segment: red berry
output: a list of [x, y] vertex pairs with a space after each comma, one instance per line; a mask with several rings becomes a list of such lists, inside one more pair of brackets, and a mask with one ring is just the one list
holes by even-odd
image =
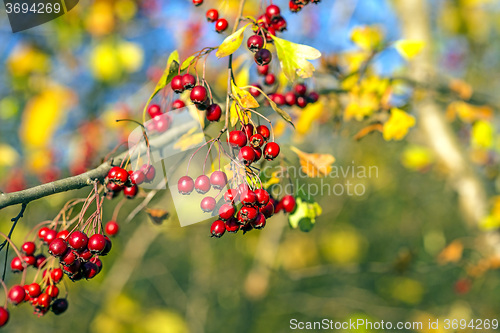
[[204, 198], [203, 198], [200, 205], [201, 209], [205, 212], [212, 212], [214, 209], [216, 205], [216, 200], [212, 197], [208, 196]]
[[203, 4], [203, 0], [192, 0], [192, 1], [195, 6], [199, 6]]
[[65, 254], [68, 248], [66, 241], [61, 238], [56, 238], [50, 243], [48, 251], [50, 254], [56, 257], [60, 257]]
[[222, 112], [222, 111], [219, 105], [217, 104], [211, 104], [208, 108], [206, 112], [206, 116], [209, 121], [217, 121], [220, 119]]
[[44, 239], [43, 238], [44, 243], [49, 244], [56, 238], [57, 234], [56, 230], [50, 229], [46, 232]]
[[53, 285], [49, 285], [47, 288], [46, 293], [52, 298], [56, 298], [59, 294], [59, 288], [57, 286]]
[[256, 132], [262, 136], [266, 141], [270, 138], [270, 131], [268, 127], [264, 125], [261, 125], [257, 127]]
[[268, 204], [270, 199], [270, 196], [267, 190], [263, 189], [256, 189], [254, 192], [256, 196], [257, 204], [261, 206], [264, 206]]
[[280, 148], [278, 144], [274, 142], [270, 142], [265, 145], [263, 153], [265, 159], [270, 161], [275, 159], [279, 154], [280, 150]]
[[211, 188], [210, 181], [209, 177], [205, 175], [200, 175], [195, 181], [195, 188], [198, 193], [203, 194], [207, 193], [210, 189]]
[[36, 246], [34, 242], [25, 242], [22, 246], [22, 251], [27, 255], [33, 255], [36, 249]]
[[285, 104], [285, 98], [283, 94], [275, 93], [269, 96], [271, 100], [279, 106], [281, 106]]
[[11, 270], [14, 272], [21, 272], [24, 270], [23, 263], [22, 259], [16, 256], [16, 257], [13, 258], [11, 262]]
[[202, 104], [206, 101], [207, 97], [207, 91], [205, 87], [200, 85], [194, 87], [193, 88], [190, 94], [190, 98], [193, 103], [198, 104]]
[[263, 14], [257, 18], [257, 22], [260, 27], [266, 28], [271, 24], [271, 20], [267, 15]]
[[290, 91], [291, 92], [287, 92], [284, 96], [285, 96], [285, 101], [287, 105], [292, 106], [296, 104], [297, 100], [297, 95], [296, 97], [295, 93]]
[[99, 272], [99, 269], [96, 264], [95, 264], [91, 262], [86, 262], [83, 266], [82, 270], [83, 274], [83, 276], [87, 279], [91, 279], [96, 276]]
[[248, 139], [254, 134], [254, 127], [253, 125], [249, 123], [250, 124], [244, 124], [246, 125], [242, 126], [242, 130], [243, 130], [245, 134]]
[[259, 209], [260, 212], [267, 218], [271, 217], [274, 213], [274, 207], [272, 202], [270, 201], [264, 206]]
[[250, 51], [255, 53], [263, 48], [265, 42], [263, 37], [259, 35], [251, 35], [247, 40], [247, 47]]
[[219, 238], [224, 234], [226, 230], [225, 223], [221, 220], [217, 220], [212, 223], [210, 231], [211, 233], [211, 237], [214, 237]]
[[276, 30], [272, 27], [268, 27], [267, 30], [265, 37], [266, 35], [266, 41], [269, 43], [273, 43], [273, 38], [270, 36], [276, 36]]
[[242, 147], [238, 155], [238, 159], [248, 166], [249, 165], [253, 162], [255, 158], [255, 154], [254, 150], [250, 147], [248, 146], [244, 146], [246, 147]]
[[234, 130], [229, 133], [229, 142], [231, 146], [236, 147], [244, 147], [247, 143], [247, 137], [243, 131]]
[[255, 53], [254, 59], [256, 63], [260, 66], [267, 65], [271, 62], [272, 58], [272, 56], [271, 52], [267, 49], [262, 49]]
[[265, 141], [264, 137], [260, 134], [255, 134], [250, 137], [250, 141], [249, 144], [255, 148], [260, 147], [265, 143]]
[[78, 258], [82, 260], [84, 262], [89, 260], [93, 257], [93, 253], [87, 248], [86, 248], [82, 250], [77, 252]]
[[88, 242], [88, 238], [86, 234], [82, 232], [77, 230], [70, 234], [67, 240], [68, 243], [71, 248], [76, 250], [78, 251], [82, 250], [87, 247]]
[[165, 132], [170, 126], [170, 122], [169, 120], [170, 118], [163, 116], [155, 116], [157, 117], [153, 118], [153, 127], [156, 132], [161, 133]]
[[258, 214], [255, 220], [251, 222], [253, 228], [257, 229], [261, 229], [265, 227], [266, 223], [266, 219], [264, 215], [262, 213], [258, 213]]
[[151, 182], [154, 180], [156, 174], [156, 170], [154, 166], [152, 165], [145, 164], [141, 166], [141, 171], [145, 174], [145, 178], [146, 182], [150, 183]]
[[98, 234], [94, 234], [89, 238], [87, 248], [93, 253], [99, 253], [104, 250], [104, 249], [106, 245], [106, 240], [104, 236], [105, 235]]
[[215, 26], [216, 32], [221, 33], [225, 31], [228, 27], [228, 23], [226, 19], [222, 18], [221, 18], [216, 21]]
[[44, 308], [48, 308], [50, 305], [51, 300], [50, 296], [46, 293], [42, 293], [38, 298], [37, 305], [40, 307]]
[[269, 65], [261, 65], [263, 66], [258, 65], [257, 68], [258, 74], [262, 76], [264, 76], [268, 74], [269, 72]]
[[119, 231], [119, 225], [114, 221], [108, 221], [105, 227], [105, 231], [108, 235], [113, 236], [115, 236]]
[[295, 198], [291, 195], [285, 195], [281, 200], [282, 205], [284, 210], [288, 213], [291, 213], [295, 210], [296, 206], [296, 202]]
[[210, 182], [213, 187], [218, 190], [219, 190], [226, 186], [227, 182], [228, 181], [227, 176], [224, 172], [220, 171], [215, 171], [211, 174], [210, 178]]
[[209, 9], [206, 13], [206, 17], [209, 22], [214, 22], [218, 20], [219, 16], [219, 14], [217, 10], [215, 9]]
[[2, 327], [6, 325], [9, 319], [9, 312], [6, 308], [2, 307], [0, 307], [0, 327]]
[[296, 84], [294, 88], [295, 91], [298, 95], [303, 96], [305, 95], [307, 91], [307, 87], [303, 84]]
[[8, 296], [9, 300], [12, 304], [17, 305], [23, 302], [26, 296], [26, 294], [25, 290], [22, 286], [18, 285], [14, 285], [9, 291]]
[[28, 293], [31, 298], [36, 297], [40, 295], [41, 291], [40, 285], [37, 283], [33, 283], [28, 285]]
[[239, 224], [245, 224], [249, 222], [253, 221], [257, 218], [258, 212], [256, 208], [251, 206], [243, 206], [238, 212], [237, 216]]
[[138, 192], [138, 186], [134, 184], [130, 185], [132, 186], [125, 186], [123, 190], [124, 195], [129, 199], [134, 199]]
[[67, 230], [62, 230], [57, 233], [56, 238], [60, 238], [65, 240], [69, 234], [69, 231]]
[[249, 89], [250, 94], [254, 97], [256, 98], [260, 96], [261, 94], [262, 87], [258, 84], [252, 84], [250, 88]]
[[67, 310], [68, 306], [68, 302], [66, 299], [62, 298], [60, 299], [58, 299], [54, 300], [53, 305], [52, 303], [51, 309], [54, 314], [58, 315], [65, 312]]
[[118, 170], [122, 169], [121, 168], [117, 166], [115, 166], [111, 168], [108, 173], [107, 177], [111, 179], [115, 179], [114, 178]]
[[277, 31], [282, 32], [286, 30], [287, 30], [287, 24], [286, 20], [282, 17], [280, 17], [272, 21], [272, 27]]
[[112, 247], [112, 243], [109, 237], [108, 236], [104, 236], [105, 240], [106, 240], [106, 244], [105, 248], [101, 251], [100, 255], [103, 256], [107, 255], [110, 251]]
[[50, 275], [54, 283], [59, 283], [61, 280], [63, 276], [63, 272], [60, 268], [56, 268], [52, 270], [51, 269]]
[[172, 109], [176, 110], [179, 109], [184, 108], [185, 106], [185, 104], [182, 100], [178, 99], [176, 100], [172, 103]]
[[223, 204], [219, 209], [218, 213], [220, 218], [224, 220], [227, 220], [234, 216], [235, 212], [235, 209], [233, 205], [229, 203], [225, 203], [227, 204]]
[[178, 76], [174, 76], [171, 82], [171, 86], [172, 90], [176, 93], [182, 93], [184, 90], [183, 76], [181, 75], [176, 75]]
[[182, 76], [182, 83], [183, 87], [185, 90], [189, 90], [193, 88], [195, 86], [196, 82], [196, 80], [194, 76], [188, 73], [187, 73]]
[[289, 3], [289, 5], [290, 11], [295, 13], [300, 11], [303, 8], [297, 4], [296, 4], [294, 0], [290, 0]]
[[229, 189], [224, 195], [224, 200], [229, 203], [233, 203], [238, 200], [239, 196], [239, 194], [238, 190], [234, 189]]
[[251, 191], [250, 190], [249, 186], [245, 183], [243, 183], [238, 186], [238, 192], [240, 196], [244, 196], [247, 191]]
[[178, 189], [179, 193], [183, 195], [187, 195], [191, 193], [193, 191], [194, 187], [194, 182], [192, 178], [188, 176], [182, 176], [178, 181]]
[[305, 108], [307, 106], [308, 102], [306, 98], [302, 96], [299, 96], [297, 99], [296, 104], [301, 108]]
[[46, 257], [42, 254], [37, 254], [39, 255], [35, 256], [35, 267], [38, 268], [39, 268], [44, 266], [46, 262]]
[[90, 262], [95, 264], [98, 268], [98, 272], [100, 272], [102, 269], [102, 262], [98, 257], [94, 257], [90, 259]]
[[145, 174], [140, 170], [136, 170], [129, 177], [132, 184], [138, 185], [142, 184], [145, 180]]
[[120, 192], [123, 188], [123, 186], [121, 185], [119, 185], [113, 182], [108, 182], [108, 184], [106, 186], [107, 190], [111, 191], [112, 192], [116, 193]]
[[28, 266], [34, 266], [36, 263], [36, 258], [33, 256], [24, 256], [22, 259], [25, 261]]
[[252, 147], [252, 148], [254, 151], [255, 155], [254, 162], [256, 162], [260, 160], [262, 156], [262, 151], [260, 147]]
[[38, 234], [39, 239], [43, 240], [45, 237], [45, 236], [50, 229], [47, 227], [43, 227], [39, 229]]
[[125, 169], [121, 168], [117, 168], [114, 174], [114, 177], [110, 177], [109, 173], [108, 176], [110, 179], [111, 180], [115, 182], [119, 185], [123, 185], [128, 179], [129, 174], [128, 173]]
[[250, 190], [246, 191], [240, 195], [240, 199], [241, 201], [244, 205], [253, 206], [257, 201], [257, 197], [254, 191]]
[[274, 74], [270, 73], [266, 75], [264, 81], [266, 85], [273, 85], [276, 81], [276, 76]]
[[162, 112], [160, 106], [156, 104], [153, 104], [149, 106], [147, 111], [151, 118], [156, 118], [154, 117], [158, 116], [162, 115]]
[[271, 20], [277, 18], [278, 18], [281, 16], [280, 9], [278, 6], [274, 5], [271, 5], [266, 8], [266, 16], [270, 18]]
[[236, 218], [232, 217], [226, 221], [225, 225], [226, 231], [232, 233], [236, 233], [240, 228]]
[[75, 251], [67, 251], [60, 259], [61, 264], [67, 266], [73, 265], [77, 259], [78, 257]]
[[308, 99], [310, 103], [314, 103], [318, 101], [320, 96], [319, 95], [317, 92], [314, 91], [310, 93], [309, 92]]

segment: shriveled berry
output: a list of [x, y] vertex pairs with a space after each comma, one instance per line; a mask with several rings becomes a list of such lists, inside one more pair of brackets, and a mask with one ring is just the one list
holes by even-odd
[[221, 107], [217, 104], [214, 103], [209, 106], [206, 112], [206, 116], [209, 121], [217, 121], [220, 119], [222, 112]]
[[200, 204], [201, 209], [205, 212], [212, 212], [214, 209], [216, 205], [216, 200], [212, 197], [208, 196], [208, 197], [203, 198]]
[[272, 61], [272, 56], [271, 52], [267, 49], [261, 49], [255, 53], [254, 59], [256, 63], [260, 66], [267, 65]]
[[210, 178], [210, 182], [213, 187], [218, 190], [219, 190], [226, 186], [226, 185], [228, 181], [227, 176], [224, 172], [220, 171], [215, 171], [211, 174]]
[[209, 177], [205, 175], [200, 175], [195, 181], [195, 188], [198, 193], [203, 194], [207, 193], [210, 190], [211, 186]]
[[188, 176], [182, 176], [178, 181], [178, 189], [179, 193], [183, 195], [187, 195], [191, 193], [193, 191], [194, 187], [194, 182], [192, 178]]
[[224, 221], [220, 220], [217, 220], [212, 223], [210, 231], [211, 233], [211, 237], [214, 237], [219, 238], [225, 233], [226, 229]]

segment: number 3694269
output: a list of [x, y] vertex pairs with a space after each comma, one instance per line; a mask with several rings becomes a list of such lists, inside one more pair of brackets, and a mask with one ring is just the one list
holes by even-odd
[[444, 319], [444, 329], [465, 329], [467, 328], [475, 330], [494, 329], [498, 329], [499, 325], [499, 321], [496, 319], [473, 319], [468, 321], [464, 319], [458, 320], [460, 319]]
[[24, 13], [39, 14], [44, 14], [59, 13], [61, 10], [61, 5], [58, 3], [47, 3], [42, 2], [36, 3], [31, 4], [25, 3], [5, 3], [6, 8], [6, 12], [9, 14], [13, 13], [16, 14]]

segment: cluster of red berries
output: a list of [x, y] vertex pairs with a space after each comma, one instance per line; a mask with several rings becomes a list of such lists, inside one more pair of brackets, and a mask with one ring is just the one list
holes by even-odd
[[[152, 119], [152, 122], [147, 122], [147, 127], [148, 131], [153, 132], [162, 133], [166, 131], [170, 126], [171, 121], [169, 117], [164, 115], [162, 111], [160, 106], [156, 104], [151, 104], [148, 108], [147, 112]], [[184, 103], [179, 100], [173, 103], [178, 106], [180, 101], [183, 105]], [[185, 105], [180, 106], [184, 107]], [[171, 108], [175, 108], [174, 106]]]
[[259, 125], [255, 130], [252, 124], [249, 123], [242, 126], [241, 130], [234, 130], [229, 133], [228, 142], [233, 149], [239, 149], [237, 156], [239, 161], [240, 161], [246, 166], [258, 161], [263, 157], [265, 159], [270, 161], [275, 159], [279, 155], [280, 147], [275, 141], [268, 142], [270, 138], [270, 131], [268, 127], [264, 125]]
[[138, 185], [139, 185], [145, 182], [149, 183], [154, 180], [156, 173], [154, 166], [145, 163], [142, 167], [135, 171], [131, 170], [127, 171], [121, 167], [115, 166], [111, 168], [105, 180], [106, 188], [106, 195], [108, 198], [112, 198], [122, 191], [127, 198], [134, 199], [138, 192]]
[[310, 3], [318, 4], [322, 0], [290, 0], [289, 3], [289, 7], [292, 12], [298, 12], [302, 10], [304, 6], [308, 5]]
[[190, 100], [194, 103], [198, 110], [202, 111], [206, 111], [206, 116], [209, 121], [217, 121], [221, 118], [222, 111], [221, 107], [217, 104], [213, 102], [204, 84], [209, 85], [204, 81], [204, 83], [196, 82], [196, 78], [191, 74], [187, 73], [183, 75], [178, 75], [173, 78], [171, 82], [171, 87], [174, 92], [179, 94], [187, 90], [191, 90], [190, 95]]
[[[225, 31], [228, 27], [228, 21], [224, 18], [219, 18], [219, 12], [215, 9], [209, 9], [206, 13], [206, 17], [209, 22], [215, 22], [215, 28], [216, 32], [221, 33]], [[192, 0], [193, 4], [196, 6], [200, 6], [203, 4], [203, 0]]]
[[[66, 274], [73, 281], [84, 279], [92, 279], [102, 270], [102, 262], [99, 257], [108, 254], [112, 246], [111, 241], [107, 235], [96, 233], [89, 237], [81, 230], [70, 231], [66, 229], [58, 231], [48, 227], [43, 227], [38, 230], [38, 245], [33, 241], [24, 242], [19, 252], [20, 256], [14, 257], [10, 264], [11, 270], [16, 273], [25, 271], [28, 267], [33, 267], [39, 271], [47, 265], [50, 267], [42, 271], [42, 279], [39, 283], [35, 280], [32, 284], [20, 284], [12, 286], [8, 292], [8, 299], [12, 305], [16, 306], [28, 301], [34, 308], [34, 313], [41, 317], [50, 310], [57, 315], [65, 312], [68, 307], [67, 297], [59, 298], [59, 289], [58, 285]], [[105, 230], [108, 235], [113, 236], [118, 233], [119, 227], [116, 222], [111, 221], [106, 224]], [[9, 318], [9, 311], [5, 308], [0, 308], [0, 327], [6, 324]], [[47, 258], [42, 252], [35, 254], [37, 249], [43, 250], [44, 246], [48, 246], [48, 252], [51, 257]], [[53, 265], [55, 258], [59, 259], [59, 265]]]
[[[227, 175], [222, 171], [214, 171], [210, 177], [203, 175], [198, 176], [195, 181], [189, 176], [185, 176], [181, 177], [178, 181], [178, 189], [179, 193], [183, 195], [187, 195], [191, 194], [194, 189], [200, 194], [205, 194], [210, 191], [212, 187], [217, 190], [222, 190], [226, 185], [228, 181]], [[210, 213], [215, 209], [216, 205], [216, 199], [211, 196], [206, 196], [201, 200], [200, 204], [200, 208], [205, 212]]]

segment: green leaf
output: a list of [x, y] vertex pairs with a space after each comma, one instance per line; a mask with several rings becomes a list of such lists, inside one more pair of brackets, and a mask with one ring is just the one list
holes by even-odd
[[179, 68], [179, 55], [177, 50], [174, 50], [169, 56], [166, 67], [161, 77], [157, 83], [153, 92], [149, 98], [144, 108], [143, 113], [143, 122], [145, 122], [147, 109], [151, 101], [157, 93], [170, 83], [174, 76], [177, 75]]
[[232, 34], [225, 39], [219, 47], [215, 55], [219, 58], [225, 57], [230, 55], [234, 53], [240, 47], [243, 40], [243, 34], [245, 30], [250, 24], [251, 23], [249, 23]]
[[321, 57], [321, 53], [316, 49], [306, 45], [298, 44], [270, 35], [274, 41], [278, 57], [280, 61], [283, 72], [288, 79], [292, 82], [295, 80], [296, 76], [303, 78], [308, 78], [312, 76], [315, 69], [313, 65], [307, 60], [312, 60]]
[[189, 67], [193, 62], [195, 58], [194, 56], [192, 56], [188, 57], [182, 64], [181, 67], [181, 71], [183, 71]]
[[293, 124], [291, 116], [286, 112], [278, 107], [277, 104], [268, 98], [268, 100], [272, 109], [280, 115], [281, 117], [295, 128], [294, 124]]
[[311, 230], [314, 225], [316, 221], [316, 217], [322, 214], [322, 210], [317, 202], [310, 203], [302, 200], [301, 198], [297, 198], [295, 211], [289, 215], [289, 224], [292, 228], [296, 229], [298, 227], [303, 231], [307, 232]]

